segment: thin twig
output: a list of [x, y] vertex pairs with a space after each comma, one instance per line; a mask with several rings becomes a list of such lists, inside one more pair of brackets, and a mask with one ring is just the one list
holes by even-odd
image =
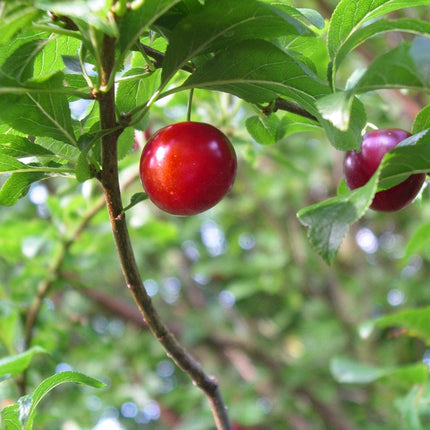
[[[151, 298], [145, 290], [137, 265], [128, 230], [122, 204], [118, 178], [117, 147], [118, 133], [113, 133], [102, 137], [102, 169], [101, 180], [104, 190], [107, 207], [121, 267], [127, 285], [148, 327], [164, 348], [169, 356], [183, 371], [189, 375], [195, 385], [199, 387], [207, 397], [210, 404], [216, 425], [219, 430], [231, 430], [227, 409], [224, 403], [216, 380], [205, 373], [200, 365], [178, 341], [165, 325], [154, 307]], [[102, 129], [112, 128], [116, 125], [115, 110], [115, 96], [113, 85], [107, 92], [100, 94], [99, 100], [100, 112], [100, 120]], [[101, 86], [107, 83], [114, 68], [115, 56], [115, 39], [105, 35], [100, 56], [102, 61]]]
[[[164, 53], [153, 48], [147, 45], [141, 44], [140, 43], [140, 47], [145, 54], [154, 59], [153, 67], [160, 68], [161, 69], [165, 54]], [[188, 64], [187, 64], [182, 67], [182, 70], [192, 73], [196, 70], [195, 69], [194, 67]]]

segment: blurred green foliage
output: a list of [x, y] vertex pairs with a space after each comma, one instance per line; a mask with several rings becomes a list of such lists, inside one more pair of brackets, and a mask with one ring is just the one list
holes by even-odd
[[[135, 205], [126, 214], [137, 259], [145, 285], [164, 321], [211, 375], [218, 380], [232, 420], [242, 426], [254, 426], [259, 429], [314, 429], [419, 430], [430, 425], [428, 369], [430, 361], [430, 291], [427, 287], [430, 265], [427, 216], [430, 212], [428, 188], [417, 202], [396, 214], [368, 213], [351, 227], [330, 267], [312, 248], [296, 214], [300, 209], [335, 196], [342, 176], [343, 153], [331, 147], [325, 133], [297, 115], [279, 111], [273, 114], [259, 144], [250, 136], [261, 131], [259, 119], [264, 123], [255, 107], [229, 94], [194, 90], [192, 119], [213, 124], [230, 137], [239, 157], [238, 177], [230, 195], [212, 210], [191, 218], [177, 218], [162, 213], [148, 200]], [[0, 370], [6, 369], [0, 384], [0, 409], [11, 404], [20, 396], [19, 386], [20, 360], [11, 371], [1, 359], [19, 353], [25, 340], [25, 317], [42, 283], [50, 278], [54, 284], [40, 311], [32, 342], [38, 349], [24, 357], [32, 360], [26, 374], [32, 390], [56, 372], [75, 370], [106, 383], [102, 389], [65, 383], [40, 402], [34, 427], [49, 430], [95, 429], [209, 430], [215, 428], [207, 400], [173, 364], [145, 326], [123, 282], [108, 217], [103, 205], [82, 223], [99, 201], [102, 191], [95, 178], [79, 183], [74, 179], [49, 178], [31, 185], [28, 195], [0, 211]], [[363, 95], [369, 121], [381, 128], [396, 126], [411, 129], [416, 114], [428, 101], [428, 95], [391, 90]], [[140, 147], [132, 149], [133, 137], [129, 133], [123, 141], [120, 170], [125, 207], [142, 188], [137, 176], [140, 153], [145, 139], [142, 133]], [[188, 94], [179, 93], [156, 102], [142, 124], [153, 132], [169, 123], [186, 119]], [[397, 33], [377, 37], [344, 59], [336, 79], [344, 82], [356, 68], [368, 66], [370, 59], [404, 36]], [[294, 6], [314, 8], [328, 19], [337, 1], [296, 1]], [[328, 58], [323, 45], [316, 44], [312, 57], [318, 66]], [[407, 17], [429, 17], [428, 7], [405, 10]], [[52, 268], [66, 249], [63, 262], [55, 273]], [[269, 133], [276, 128], [282, 135]]]

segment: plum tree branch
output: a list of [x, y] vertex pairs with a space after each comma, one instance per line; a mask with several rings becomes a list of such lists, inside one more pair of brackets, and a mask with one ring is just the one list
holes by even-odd
[[[143, 285], [135, 257], [123, 209], [119, 184], [117, 157], [117, 149], [118, 131], [102, 136], [102, 170], [100, 178], [104, 189], [106, 204], [121, 267], [125, 281], [148, 327], [164, 348], [169, 356], [192, 380], [205, 394], [210, 404], [216, 425], [219, 430], [232, 430], [226, 409], [216, 380], [205, 373], [201, 366], [179, 342], [162, 321]], [[115, 104], [115, 89], [112, 85], [106, 92], [98, 94], [98, 98], [100, 110], [100, 122], [102, 129], [111, 129], [116, 127]], [[107, 84], [115, 68], [115, 40], [109, 36], [105, 36], [103, 40], [101, 57], [101, 87]]]

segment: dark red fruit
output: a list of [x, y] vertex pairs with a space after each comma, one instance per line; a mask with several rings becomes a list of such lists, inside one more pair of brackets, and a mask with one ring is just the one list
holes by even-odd
[[[412, 135], [408, 132], [400, 129], [382, 129], [368, 132], [364, 135], [360, 152], [352, 151], [347, 151], [344, 161], [344, 173], [346, 184], [350, 190], [358, 188], [366, 184], [377, 169], [384, 155], [402, 141]], [[373, 201], [370, 207], [375, 210], [387, 212], [396, 211], [404, 207], [412, 201], [418, 194], [425, 180], [425, 174], [414, 174], [403, 182], [389, 189], [376, 193]]]
[[221, 200], [231, 188], [234, 182], [237, 166], [236, 154], [232, 145], [226, 136], [219, 130], [211, 125], [198, 122], [180, 122], [163, 128], [154, 134], [143, 149], [140, 162], [140, 175], [143, 186], [150, 200], [161, 209], [171, 214], [184, 216], [197, 214], [211, 208]]

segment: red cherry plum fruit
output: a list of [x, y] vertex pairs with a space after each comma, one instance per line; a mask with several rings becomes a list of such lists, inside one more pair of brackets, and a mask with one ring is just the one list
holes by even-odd
[[198, 122], [187, 121], [169, 125], [159, 130], [149, 139], [142, 152], [140, 163], [140, 175], [142, 184], [150, 200], [162, 210], [173, 215], [186, 216], [194, 215], [207, 210], [217, 204], [229, 191], [233, 185], [235, 179], [237, 167], [237, 158], [233, 147], [228, 138], [217, 128], [209, 124]]
[[[409, 132], [399, 129], [394, 128], [390, 129], [373, 130], [366, 133], [363, 138], [360, 152], [354, 151], [348, 151], [345, 156], [344, 163], [344, 175], [347, 186], [351, 190], [358, 188], [366, 184], [379, 166], [384, 155], [405, 139], [411, 136]], [[376, 193], [370, 208], [377, 211], [388, 212], [396, 211], [401, 209], [410, 203], [417, 195], [421, 189], [425, 179], [425, 174], [413, 174], [404, 181], [397, 185], [389, 189]]]

